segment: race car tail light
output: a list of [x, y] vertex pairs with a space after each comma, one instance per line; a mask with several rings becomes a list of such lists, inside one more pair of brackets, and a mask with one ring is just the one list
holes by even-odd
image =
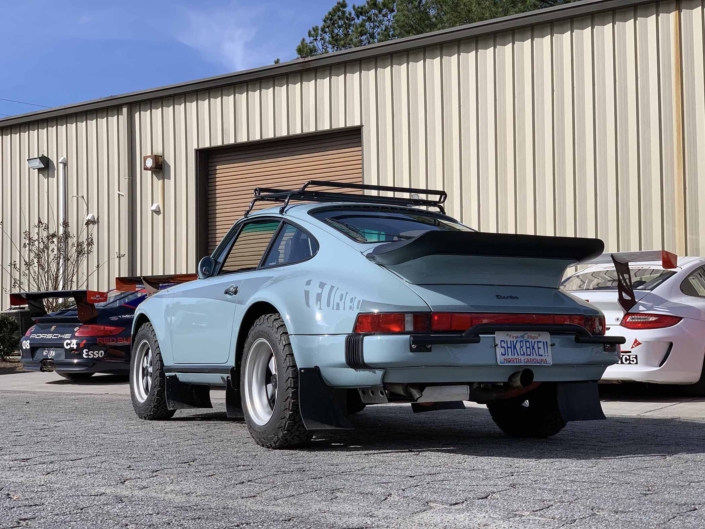
[[638, 313], [640, 314], [626, 314], [621, 323], [623, 327], [636, 330], [665, 328], [675, 325], [683, 319], [680, 317], [668, 315], [652, 314]]
[[451, 313], [444, 312], [440, 313], [405, 314], [401, 313], [386, 313], [358, 314], [353, 333], [397, 333], [462, 332], [478, 324], [558, 325], [569, 324], [581, 326], [588, 330], [592, 335], [603, 335], [605, 331], [605, 321], [603, 316], [537, 314], [476, 313]]
[[81, 325], [75, 333], [75, 337], [86, 337], [109, 336], [117, 335], [125, 331], [125, 327], [119, 327], [104, 325]]
[[35, 329], [36, 326], [31, 326], [26, 332], [24, 336], [27, 337], [28, 337], [32, 334]]

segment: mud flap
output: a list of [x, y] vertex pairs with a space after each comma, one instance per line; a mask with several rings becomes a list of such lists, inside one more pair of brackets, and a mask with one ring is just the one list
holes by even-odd
[[231, 368], [230, 375], [227, 380], [226, 391], [226, 409], [227, 417], [242, 421], [244, 418], [241, 401], [241, 394], [239, 389], [239, 385], [235, 383], [237, 375], [235, 368]]
[[309, 430], [352, 429], [354, 428], [336, 399], [333, 388], [327, 386], [321, 375], [319, 367], [299, 369], [299, 407], [305, 426]]
[[166, 377], [166, 391], [167, 405], [169, 410], [173, 410], [199, 408], [213, 408], [210, 398], [210, 387], [205, 385], [196, 385], [181, 383], [178, 379], [176, 375]]
[[573, 383], [557, 383], [557, 397], [559, 410], [563, 420], [567, 422], [573, 421], [603, 420], [606, 418], [601, 407], [598, 386], [597, 382], [577, 382]]

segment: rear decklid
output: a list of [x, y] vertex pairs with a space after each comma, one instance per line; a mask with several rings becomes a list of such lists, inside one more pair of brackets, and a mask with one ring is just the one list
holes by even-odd
[[434, 311], [458, 310], [488, 312], [492, 311], [505, 312], [542, 312], [581, 313], [588, 307], [559, 292], [558, 287], [567, 267], [602, 254], [604, 246], [601, 240], [595, 239], [464, 232], [429, 231], [411, 239], [379, 245], [366, 254], [368, 259], [385, 267], [406, 281], [411, 289], [421, 296]]
[[[619, 302], [617, 290], [568, 291], [572, 294], [597, 307], [603, 312], [607, 326], [618, 325], [621, 321], [625, 313]], [[638, 303], [649, 294], [649, 291], [635, 291], [635, 298]]]

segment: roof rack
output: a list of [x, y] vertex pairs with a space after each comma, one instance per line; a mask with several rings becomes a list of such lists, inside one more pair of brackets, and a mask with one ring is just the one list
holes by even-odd
[[[289, 190], [270, 188], [255, 188], [253, 198], [244, 216], [248, 216], [257, 202], [285, 202], [280, 209], [281, 215], [292, 200], [319, 202], [345, 202], [366, 203], [401, 206], [425, 206], [438, 208], [441, 213], [446, 214], [443, 205], [447, 198], [446, 191], [435, 190], [337, 182], [311, 180], [302, 185], [299, 189]], [[310, 187], [324, 187], [340, 189], [402, 193], [408, 193], [410, 197], [367, 195], [315, 190]], [[422, 194], [437, 197], [423, 199], [418, 197]]]

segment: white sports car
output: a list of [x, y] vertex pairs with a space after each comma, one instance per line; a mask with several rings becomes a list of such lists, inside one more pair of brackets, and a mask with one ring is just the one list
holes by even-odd
[[602, 381], [625, 381], [689, 385], [685, 390], [694, 395], [705, 395], [705, 371], [703, 366], [705, 354], [705, 259], [698, 257], [678, 258], [668, 252], [647, 252], [605, 254], [591, 262], [588, 267], [564, 280], [562, 289], [600, 308], [606, 316], [607, 335], [618, 335], [626, 337], [626, 343], [622, 347], [620, 362], [607, 368]]

